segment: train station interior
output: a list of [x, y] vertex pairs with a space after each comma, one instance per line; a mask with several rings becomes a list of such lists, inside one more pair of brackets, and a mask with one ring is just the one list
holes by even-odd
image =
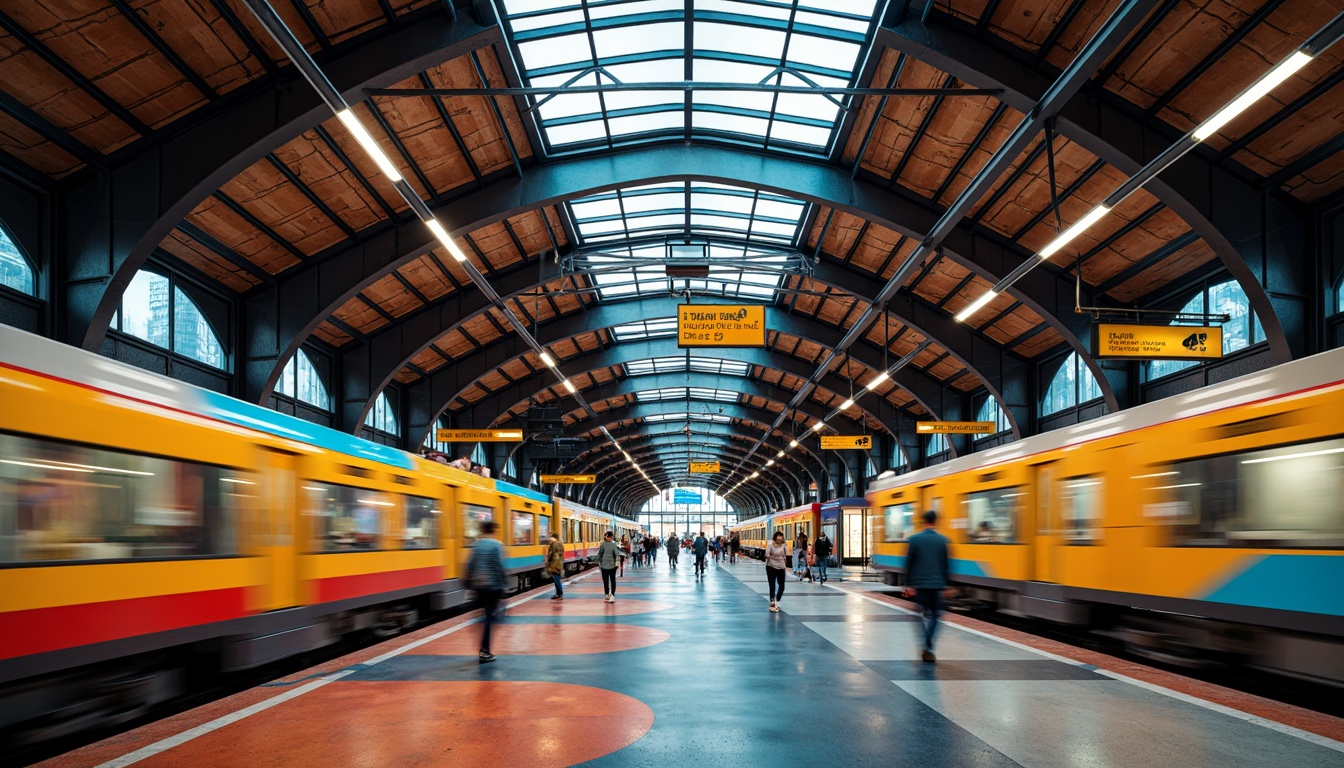
[[[1344, 679], [1344, 157], [1344, 9], [1334, 0], [8, 0], [0, 4], [0, 715], [0, 754], [53, 765], [653, 765], [684, 757], [706, 765], [1339, 766], [1344, 760], [1344, 708], [1327, 703]], [[924, 515], [950, 546], [937, 663], [910, 577]], [[473, 546], [499, 537], [505, 581], [492, 654], [473, 568]], [[598, 575], [604, 532], [634, 540], [613, 597]], [[774, 533], [791, 547], [783, 597], [765, 580]], [[712, 551], [704, 573], [695, 567], [700, 533]]]

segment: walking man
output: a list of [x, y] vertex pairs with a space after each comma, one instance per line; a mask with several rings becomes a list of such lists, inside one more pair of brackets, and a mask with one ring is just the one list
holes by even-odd
[[677, 565], [680, 543], [674, 531], [668, 538], [666, 542], [666, 547], [671, 571], [675, 571]]
[[702, 531], [694, 541], [692, 547], [695, 560], [695, 571], [698, 577], [704, 574], [706, 567], [706, 560], [709, 544]]
[[551, 532], [546, 567], [547, 572], [553, 579], [555, 590], [552, 600], [563, 600], [563, 592], [564, 548], [558, 532]]
[[949, 588], [949, 539], [936, 531], [937, 513], [929, 509], [923, 515], [924, 530], [910, 537], [906, 561], [906, 587], [903, 594], [908, 598], [913, 597], [921, 609], [924, 639], [922, 661], [930, 663], [936, 662], [934, 651], [934, 639], [938, 624], [944, 593], [950, 598], [955, 592], [955, 588]]
[[833, 549], [832, 544], [824, 530], [819, 535], [813, 546], [814, 556], [820, 582], [824, 584], [827, 580], [827, 567], [828, 561]]
[[606, 603], [615, 602], [617, 571], [618, 566], [623, 562], [623, 551], [614, 540], [614, 534], [610, 531], [606, 531], [597, 553], [597, 559], [603, 582]]
[[480, 537], [473, 543], [467, 571], [469, 587], [475, 591], [482, 608], [482, 636], [478, 659], [481, 664], [492, 662], [496, 659], [490, 648], [491, 632], [499, 602], [504, 592], [505, 582], [501, 543], [495, 538], [496, 524], [489, 519], [480, 523]]

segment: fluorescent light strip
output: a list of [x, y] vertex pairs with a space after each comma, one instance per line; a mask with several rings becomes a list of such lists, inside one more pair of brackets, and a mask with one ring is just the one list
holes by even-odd
[[971, 316], [995, 299], [999, 294], [991, 290], [987, 292], [970, 304], [955, 316], [955, 320], [959, 322], [964, 322]]
[[541, 361], [547, 366], [552, 368], [556, 368], [556, 360], [547, 352], [543, 350], [540, 354]]
[[562, 383], [569, 393], [573, 394], [577, 393], [577, 389], [575, 385], [568, 379], [564, 379]]
[[811, 429], [818, 432], [822, 430], [825, 426], [825, 422], [818, 421]]
[[467, 262], [467, 255], [457, 246], [441, 223], [436, 219], [430, 219], [425, 222], [427, 226], [439, 241], [449, 252], [454, 259], [459, 262]]
[[1048, 259], [1110, 212], [1110, 208], [1104, 204], [1100, 204], [1087, 213], [1084, 217], [1080, 219], [1057, 236], [1037, 253], [1042, 260]]
[[1203, 142], [1212, 136], [1221, 128], [1302, 68], [1313, 58], [1300, 50], [1295, 52], [1264, 75], [1239, 96], [1201, 124], [1193, 131], [1192, 136], [1196, 141]]
[[883, 370], [880, 374], [866, 385], [867, 390], [872, 391], [890, 378], [889, 374]]
[[840, 404], [839, 409], [841, 410], [845, 410], [851, 407], [856, 403], [852, 398], [846, 400]]
[[399, 171], [384, 152], [351, 109], [347, 108], [336, 113], [337, 117], [388, 179], [393, 182], [401, 181], [403, 177]]

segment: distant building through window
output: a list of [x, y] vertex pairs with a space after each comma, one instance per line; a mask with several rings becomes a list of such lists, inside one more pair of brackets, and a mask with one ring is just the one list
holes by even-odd
[[926, 457], [933, 457], [941, 454], [949, 450], [949, 445], [946, 436], [940, 433], [936, 433], [931, 435], [926, 445], [925, 454]]
[[316, 368], [304, 350], [300, 349], [285, 366], [276, 389], [278, 393], [325, 410], [331, 410], [329, 395]]
[[365, 417], [364, 425], [379, 431], [392, 435], [399, 435], [398, 426], [393, 406], [388, 397], [387, 392], [383, 390], [376, 399], [374, 406]]
[[1041, 411], [1041, 416], [1047, 416], [1101, 397], [1101, 391], [1097, 382], [1078, 354], [1075, 352], [1070, 354], [1058, 370], [1047, 388]]
[[[991, 395], [987, 397], [977, 413], [976, 421], [987, 422], [995, 422], [995, 434], [1006, 432], [1011, 429], [1011, 425], [1006, 414], [1001, 408], [997, 399]], [[978, 440], [994, 436], [992, 435], [979, 435]]]
[[19, 251], [16, 245], [4, 228], [0, 226], [0, 283], [17, 291], [30, 295], [34, 295], [36, 290], [36, 283], [34, 273], [27, 261]]
[[[1231, 319], [1222, 325], [1222, 353], [1226, 355], [1265, 340], [1263, 329], [1250, 306], [1249, 299], [1235, 279], [1210, 286], [1196, 294], [1179, 312], [1186, 314], [1200, 315], [1205, 313], [1207, 305], [1209, 314], [1226, 314]], [[1194, 361], [1181, 361], [1160, 360], [1148, 362], [1146, 379], [1151, 380], [1172, 374], [1199, 364]]]
[[123, 294], [118, 312], [114, 315], [111, 328], [183, 356], [216, 368], [224, 369], [227, 365], [224, 350], [210, 324], [194, 302], [166, 276], [142, 270], [135, 275]]

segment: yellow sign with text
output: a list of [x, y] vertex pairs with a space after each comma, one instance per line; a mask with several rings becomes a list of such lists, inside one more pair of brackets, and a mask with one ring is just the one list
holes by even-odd
[[543, 484], [593, 484], [596, 480], [595, 474], [572, 475], [546, 474], [542, 474], [539, 481]]
[[859, 449], [867, 450], [872, 448], [872, 435], [824, 435], [820, 437], [821, 446], [822, 450], [836, 450]]
[[916, 423], [917, 434], [992, 434], [997, 431], [995, 421], [973, 421], [969, 422], [951, 421], [945, 422], [925, 421]]
[[761, 305], [701, 305], [679, 304], [678, 308], [677, 327], [678, 347], [764, 347], [766, 342], [765, 307]]
[[1188, 360], [1220, 359], [1222, 355], [1222, 326], [1159, 326], [1101, 323], [1094, 326], [1093, 347], [1096, 358], [1122, 358]]
[[693, 462], [689, 463], [689, 473], [719, 473], [721, 470], [720, 462], [716, 461], [712, 462]]
[[436, 429], [436, 441], [441, 442], [518, 442], [524, 439], [522, 430], [518, 429], [495, 430], [465, 429]]

